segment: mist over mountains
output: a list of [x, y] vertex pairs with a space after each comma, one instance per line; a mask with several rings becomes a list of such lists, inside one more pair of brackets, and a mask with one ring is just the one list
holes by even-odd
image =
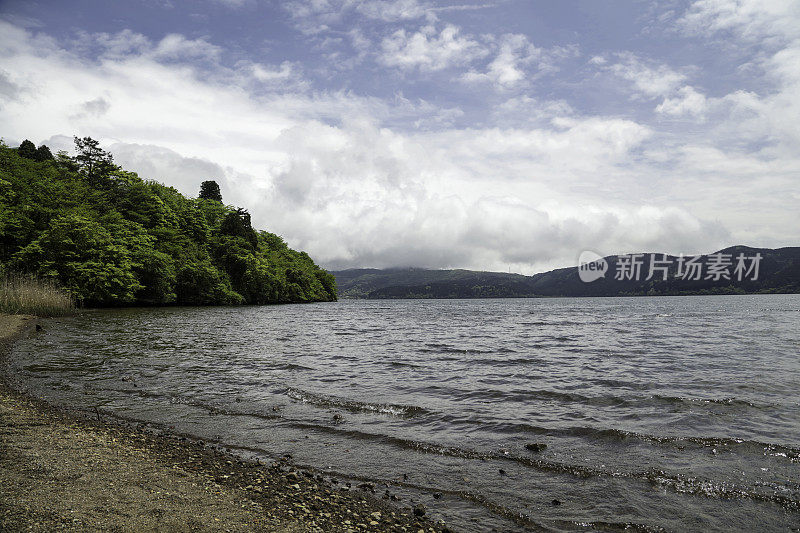
[[[634, 254], [641, 255], [638, 276], [627, 270], [625, 276], [619, 276], [620, 270], [625, 270], [626, 256], [609, 256], [604, 259], [608, 265], [605, 276], [590, 282], [581, 281], [578, 266], [558, 269], [530, 276], [497, 272], [487, 272], [464, 270], [435, 270], [415, 268], [381, 269], [354, 269], [334, 271], [341, 298], [389, 299], [412, 298], [489, 298], [684, 295], [717, 294], [800, 293], [800, 247], [788, 247], [775, 249], [734, 246], [698, 257], [698, 263], [707, 266], [716, 260], [729, 261], [728, 268], [717, 274], [709, 274], [708, 267], [698, 275], [685, 276], [686, 267], [681, 271], [679, 257], [660, 253]], [[741, 255], [748, 260], [760, 254], [756, 279], [751, 272], [736, 273], [736, 258]], [[655, 274], [647, 279], [652, 266]], [[746, 262], [745, 267], [750, 268], [753, 262]], [[658, 264], [652, 264], [654, 257]]]

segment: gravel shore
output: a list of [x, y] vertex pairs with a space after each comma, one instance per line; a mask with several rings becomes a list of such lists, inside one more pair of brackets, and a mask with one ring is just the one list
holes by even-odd
[[[0, 531], [266, 531], [289, 532], [324, 531], [390, 531], [431, 532], [448, 531], [444, 526], [426, 520], [423, 509], [401, 509], [373, 496], [374, 486], [350, 487], [312, 471], [297, 469], [288, 458], [268, 464], [248, 462], [199, 442], [172, 435], [158, 435], [107, 417], [89, 418], [60, 410], [16, 391], [5, 382], [0, 382]], [[25, 334], [35, 334], [34, 317], [0, 315], [0, 364], [16, 338]]]

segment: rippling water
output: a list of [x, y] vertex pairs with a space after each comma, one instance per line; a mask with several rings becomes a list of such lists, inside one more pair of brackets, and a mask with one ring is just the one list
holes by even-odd
[[9, 364], [33, 393], [59, 403], [149, 422], [269, 458], [291, 452], [296, 462], [350, 478], [375, 480], [380, 493], [387, 489], [403, 498], [400, 505], [422, 501], [433, 515], [460, 529], [471, 531], [619, 529], [721, 531], [797, 531], [800, 526], [800, 302], [797, 295], [763, 296], [515, 300], [361, 301], [272, 307], [131, 309], [95, 312], [50, 322], [44, 331], [18, 344]]

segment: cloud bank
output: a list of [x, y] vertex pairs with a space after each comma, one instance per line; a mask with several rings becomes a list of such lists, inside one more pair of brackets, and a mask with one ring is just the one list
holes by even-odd
[[[538, 42], [532, 34], [471, 32], [444, 18], [458, 11], [415, 1], [314, 1], [288, 3], [290, 25], [327, 60], [323, 65], [288, 56], [271, 62], [259, 57], [233, 57], [224, 43], [173, 32], [153, 38], [128, 28], [112, 33], [77, 32], [67, 38], [0, 20], [0, 118], [7, 143], [28, 139], [65, 149], [72, 134], [99, 138], [121, 165], [195, 196], [202, 180], [219, 180], [226, 202], [249, 208], [256, 226], [276, 232], [329, 268], [412, 266], [509, 270], [528, 273], [574, 264], [581, 250], [618, 253], [638, 251], [705, 252], [736, 243], [776, 246], [798, 244], [800, 186], [800, 33], [800, 16], [795, 2], [700, 1], [665, 22], [673, 34], [736, 48], [745, 65], [742, 86], [710, 87], [695, 64], [672, 62], [628, 50], [596, 52], [579, 43]], [[337, 75], [370, 71], [386, 82], [373, 92], [336, 85]], [[609, 100], [597, 110], [586, 104], [600, 91]], [[357, 28], [344, 36], [336, 27], [344, 23]], [[232, 2], [231, 10], [247, 10], [247, 2]]]

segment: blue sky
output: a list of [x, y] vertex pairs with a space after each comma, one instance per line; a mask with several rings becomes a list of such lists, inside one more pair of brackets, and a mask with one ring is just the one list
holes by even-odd
[[586, 248], [605, 254], [637, 251], [708, 252], [730, 244], [776, 246], [797, 245], [800, 217], [800, 3], [792, 0], [712, 0], [645, 2], [549, 1], [299, 0], [279, 2], [252, 0], [26, 2], [0, 1], [0, 135], [12, 146], [25, 138], [69, 151], [72, 134], [98, 137], [122, 165], [195, 196], [201, 180], [218, 179], [227, 202], [248, 207], [257, 226], [277, 232], [330, 268], [403, 266], [456, 267], [532, 272], [573, 264]]

